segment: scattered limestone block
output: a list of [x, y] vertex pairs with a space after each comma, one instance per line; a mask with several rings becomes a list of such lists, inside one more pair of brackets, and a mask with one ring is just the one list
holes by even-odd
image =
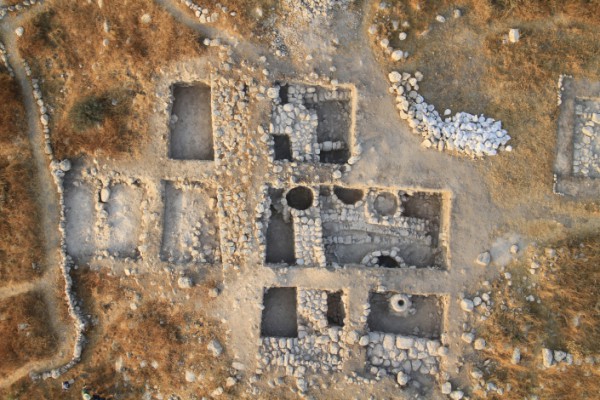
[[217, 357], [221, 355], [223, 351], [223, 347], [222, 346], [217, 340], [213, 339], [208, 343], [207, 348], [208, 350], [212, 352], [213, 356]]
[[192, 287], [193, 286], [193, 282], [191, 278], [189, 277], [180, 277], [178, 280], [178, 286], [183, 289], [188, 289]]
[[462, 309], [467, 312], [472, 312], [474, 308], [474, 302], [469, 299], [465, 299], [462, 299], [460, 304]]
[[484, 266], [488, 266], [491, 261], [491, 255], [490, 253], [486, 251], [486, 252], [479, 254], [479, 255], [476, 260], [476, 264], [486, 267]]
[[509, 42], [512, 43], [516, 43], [519, 41], [520, 37], [520, 33], [519, 29], [514, 28], [509, 30], [509, 36], [508, 34]]
[[450, 382], [446, 382], [441, 385], [441, 390], [442, 394], [449, 395], [452, 391], [452, 387]]
[[521, 355], [520, 348], [516, 347], [513, 351], [513, 353], [511, 358], [511, 362], [514, 366], [515, 365], [519, 364], [521, 357]]
[[543, 364], [545, 368], [547, 368], [551, 367], [553, 363], [553, 354], [552, 350], [545, 348], [542, 350]]
[[484, 339], [483, 338], [479, 338], [475, 340], [474, 345], [475, 350], [481, 351], [481, 350], [485, 349], [486, 345], [486, 343]]
[[405, 386], [409, 381], [409, 375], [401, 371], [397, 373], [397, 381], [400, 386]]

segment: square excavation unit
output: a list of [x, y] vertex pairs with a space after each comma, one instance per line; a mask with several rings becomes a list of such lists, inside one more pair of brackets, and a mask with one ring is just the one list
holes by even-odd
[[190, 263], [220, 263], [219, 234], [216, 191], [212, 186], [199, 183], [186, 184], [169, 181], [163, 181], [163, 188], [164, 211], [163, 220], [163, 230], [161, 252], [161, 259], [168, 262], [181, 264]]
[[328, 164], [343, 164], [347, 163], [352, 153], [355, 112], [353, 89], [340, 87], [335, 89], [318, 86], [311, 86], [299, 84], [279, 84], [279, 98], [275, 100], [275, 104], [272, 113], [271, 133], [273, 142], [273, 160], [284, 160], [302, 162], [318, 162]]

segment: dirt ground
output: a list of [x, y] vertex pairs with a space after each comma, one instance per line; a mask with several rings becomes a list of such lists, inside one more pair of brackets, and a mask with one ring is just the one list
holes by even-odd
[[[66, 252], [78, 266], [71, 271], [78, 311], [86, 317], [85, 344], [80, 362], [58, 379], [31, 380], [27, 371], [8, 377], [31, 362], [37, 372], [71, 358], [73, 329], [69, 322], [60, 269], [44, 262], [44, 230], [39, 227], [41, 198], [28, 128], [27, 105], [20, 86], [0, 63], [0, 332], [5, 344], [0, 351], [0, 398], [80, 399], [83, 387], [109, 399], [292, 398], [448, 398], [439, 391], [445, 382], [469, 398], [497, 398], [476, 385], [491, 382], [507, 389], [506, 398], [596, 398], [599, 362], [540, 369], [542, 348], [562, 349], [581, 360], [598, 356], [598, 240], [588, 238], [600, 228], [600, 197], [583, 200], [553, 194], [553, 177], [558, 119], [557, 82], [561, 74], [600, 81], [600, 0], [430, 0], [353, 1], [329, 20], [316, 18], [308, 22], [290, 7], [299, 2], [224, 0], [219, 4], [197, 4], [221, 15], [215, 23], [202, 24], [186, 5], [176, 0], [93, 1], [48, 0], [3, 20], [5, 36], [23, 26], [24, 33], [8, 51], [26, 59], [39, 83], [50, 118], [49, 129], [55, 160], [70, 159], [73, 165], [65, 180]], [[267, 242], [289, 243], [265, 249], [257, 224], [265, 221], [263, 188], [297, 186], [349, 188], [362, 199], [371, 190], [434, 192], [440, 200], [433, 206], [415, 200], [399, 212], [421, 224], [434, 218], [433, 239], [442, 261], [404, 269], [386, 252], [387, 268], [267, 266], [268, 262], [296, 264], [300, 244], [288, 209], [267, 206], [277, 223], [264, 230]], [[357, 345], [343, 349], [345, 364], [336, 374], [320, 373], [307, 377], [308, 395], [300, 390], [304, 376], [285, 367], [262, 370], [260, 343], [268, 336], [299, 336], [297, 319], [282, 329], [279, 321], [296, 312], [296, 290], [269, 324], [269, 334], [264, 334], [264, 289], [277, 286], [320, 289], [343, 296], [343, 316], [329, 317], [348, 332], [382, 331], [437, 340], [450, 351], [432, 376], [399, 389], [396, 376], [375, 379], [364, 363], [368, 354]], [[336, 114], [335, 101], [314, 112], [320, 128], [351, 132], [325, 138], [363, 149], [344, 152], [344, 160], [323, 165], [285, 164], [292, 158], [291, 143], [275, 142], [287, 149], [274, 164], [264, 137], [273, 125], [267, 88], [279, 82], [303, 82], [335, 88], [337, 81], [354, 87], [342, 123], [317, 114]], [[391, 70], [424, 73], [418, 92], [438, 110], [465, 111], [498, 119], [511, 136], [512, 151], [479, 160], [425, 149], [396, 111], [386, 78]], [[490, 289], [494, 294], [489, 317], [476, 321], [461, 309], [461, 298]], [[344, 233], [356, 230], [340, 223], [318, 239], [331, 240], [327, 261], [344, 259]], [[413, 292], [414, 313], [400, 317], [387, 315], [390, 295]], [[486, 339], [488, 346], [477, 354], [460, 336], [471, 328]], [[380, 44], [381, 38], [410, 54], [406, 60], [394, 62]], [[352, 245], [345, 251], [360, 261], [369, 245]], [[473, 261], [483, 251], [492, 253], [492, 263], [484, 268]], [[503, 42], [510, 28], [520, 28], [520, 41], [512, 44]], [[511, 365], [512, 351], [521, 345], [523, 363]], [[212, 339], [223, 345], [224, 353], [216, 357], [209, 348]], [[533, 259], [543, 264], [536, 276], [528, 270]], [[57, 274], [42, 282], [36, 280], [49, 268]], [[507, 317], [503, 304], [524, 312]], [[545, 257], [545, 247], [556, 249], [558, 259]], [[480, 380], [471, 377], [474, 367], [484, 370]], [[513, 274], [514, 286], [505, 285], [507, 271]], [[541, 305], [523, 299], [534, 292]], [[556, 383], [574, 381], [568, 390]]]

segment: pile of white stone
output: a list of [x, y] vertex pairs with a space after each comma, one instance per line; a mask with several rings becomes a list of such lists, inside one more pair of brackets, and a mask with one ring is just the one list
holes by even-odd
[[190, 9], [194, 14], [200, 23], [212, 23], [217, 21], [221, 12], [225, 15], [235, 16], [236, 14], [234, 11], [230, 12], [228, 8], [218, 3], [214, 6], [216, 10], [212, 12], [209, 8], [201, 6], [190, 0], [180, 0], [180, 2]]
[[585, 177], [600, 177], [600, 102], [594, 102], [590, 100], [576, 102], [575, 111], [575, 127], [573, 158], [573, 174]]
[[0, 59], [11, 77], [14, 77], [14, 72], [9, 62], [8, 58], [8, 54], [6, 50], [5, 46], [1, 41], [0, 44]]
[[495, 155], [502, 150], [511, 151], [512, 147], [506, 143], [511, 139], [506, 130], [502, 129], [502, 123], [493, 119], [461, 112], [450, 117], [451, 111], [446, 109], [443, 117], [436, 111], [434, 106], [426, 103], [422, 96], [418, 94], [418, 82], [422, 80], [423, 76], [419, 71], [414, 75], [392, 71], [388, 77], [391, 83], [390, 92], [395, 95], [396, 106], [402, 119], [407, 120], [414, 133], [423, 137], [422, 145], [427, 148], [434, 148], [440, 151], [452, 151], [465, 154], [474, 157], [481, 157]]
[[542, 360], [544, 368], [549, 368], [553, 366], [557, 366], [558, 364], [563, 363], [567, 365], [572, 365], [574, 361], [573, 355], [567, 352], [558, 350], [553, 350], [546, 348], [542, 348]]
[[26, 9], [36, 4], [42, 4], [44, 0], [25, 0], [20, 3], [14, 5], [6, 6], [0, 6], [0, 21], [9, 13], [15, 13]]
[[292, 11], [294, 17], [301, 17], [306, 20], [311, 21], [319, 17], [326, 18], [331, 18], [334, 8], [346, 9], [348, 5], [353, 1], [351, 0], [284, 0], [284, 4]]

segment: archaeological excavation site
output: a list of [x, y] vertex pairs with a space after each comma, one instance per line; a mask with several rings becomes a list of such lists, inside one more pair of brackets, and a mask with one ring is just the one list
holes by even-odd
[[0, 0], [0, 399], [167, 400], [254, 399], [367, 400], [422, 399], [595, 400], [600, 394], [600, 0]]

